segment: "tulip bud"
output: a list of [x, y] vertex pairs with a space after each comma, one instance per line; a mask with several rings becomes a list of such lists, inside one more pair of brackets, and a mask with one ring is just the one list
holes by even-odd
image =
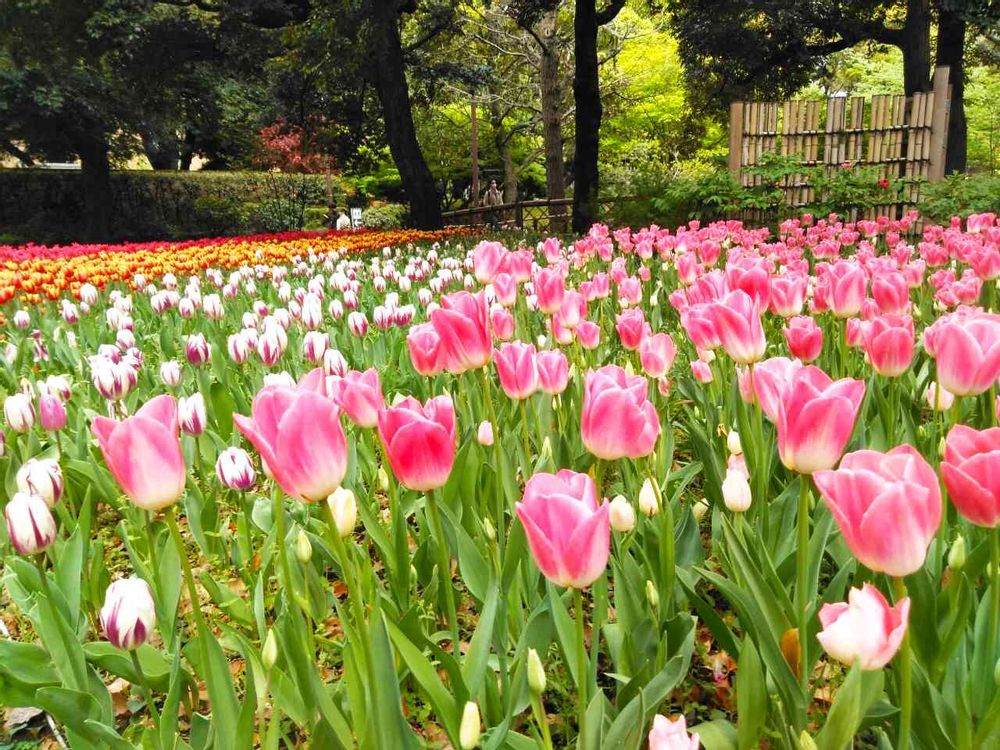
[[384, 467], [380, 467], [377, 474], [378, 480], [378, 486], [382, 492], [387, 492], [389, 488], [389, 478], [387, 473]]
[[818, 750], [818, 747], [814, 739], [810, 736], [806, 730], [803, 730], [800, 735], [799, 740], [799, 750]]
[[4, 510], [8, 537], [14, 549], [18, 554], [26, 556], [33, 555], [43, 551], [54, 542], [57, 532], [55, 521], [48, 506], [43, 498], [24, 492], [17, 492], [10, 500]]
[[133, 650], [145, 643], [156, 624], [155, 606], [149, 585], [142, 578], [131, 577], [115, 580], [107, 589], [104, 604], [100, 612], [100, 622], [106, 637], [111, 644], [123, 650]]
[[959, 571], [963, 568], [967, 558], [966, 542], [963, 536], [959, 535], [953, 543], [948, 555], [948, 567], [955, 571]]
[[273, 630], [268, 630], [261, 652], [261, 660], [265, 670], [271, 670], [277, 661], [278, 655], [278, 647], [275, 635]]
[[483, 420], [479, 425], [477, 435], [477, 439], [480, 444], [484, 446], [492, 446], [494, 443], [494, 436], [492, 424], [488, 421]]
[[18, 432], [28, 432], [35, 424], [35, 411], [31, 398], [24, 393], [14, 393], [6, 398], [4, 402], [4, 418], [11, 430]]
[[338, 532], [341, 537], [346, 537], [352, 534], [356, 525], [358, 512], [355, 495], [350, 489], [340, 487], [327, 498], [328, 504]]
[[245, 450], [237, 447], [229, 447], [220, 454], [216, 463], [216, 474], [220, 482], [229, 489], [237, 491], [246, 491], [254, 485], [256, 478], [256, 473], [253, 467], [250, 457]]
[[694, 516], [695, 520], [700, 522], [709, 509], [709, 506], [705, 498], [701, 498], [692, 505], [692, 513]]
[[540, 695], [544, 693], [546, 686], [546, 676], [544, 666], [537, 652], [534, 648], [529, 648], [527, 656], [527, 671], [529, 688], [534, 695]]
[[173, 360], [167, 360], [161, 364], [159, 372], [160, 378], [164, 385], [170, 388], [176, 387], [181, 379], [181, 369], [179, 363]]
[[610, 522], [611, 527], [615, 530], [622, 533], [628, 533], [635, 527], [636, 517], [634, 509], [627, 499], [623, 495], [618, 495], [611, 501], [609, 510]]
[[481, 723], [480, 714], [478, 706], [475, 702], [470, 701], [466, 703], [464, 710], [460, 727], [460, 747], [464, 750], [471, 750], [478, 745], [481, 735]]
[[493, 524], [489, 518], [485, 518], [483, 524], [484, 532], [487, 538], [491, 541], [495, 541], [496, 537], [496, 530]]
[[46, 431], [52, 432], [60, 430], [65, 427], [67, 420], [67, 416], [66, 409], [62, 401], [58, 396], [50, 394], [42, 394], [39, 399], [39, 417], [42, 428]]
[[651, 517], [657, 514], [659, 510], [659, 503], [651, 482], [647, 477], [642, 486], [639, 495], [639, 508], [642, 513], [648, 517]]
[[751, 504], [751, 492], [749, 484], [742, 472], [729, 470], [722, 485], [722, 492], [725, 505], [731, 512], [740, 513], [747, 511]]
[[659, 593], [655, 586], [651, 580], [646, 580], [645, 592], [648, 603], [653, 610], [657, 612], [659, 605]]
[[300, 529], [297, 536], [295, 550], [296, 556], [300, 563], [304, 565], [310, 562], [312, 555], [312, 546], [307, 534], [303, 529]]
[[16, 475], [16, 485], [19, 492], [27, 493], [42, 498], [51, 509], [60, 500], [64, 487], [64, 481], [60, 466], [56, 460], [30, 458], [21, 466]]
[[728, 450], [731, 455], [741, 455], [743, 452], [739, 433], [735, 431], [730, 431], [727, 436], [727, 446]]
[[178, 402], [178, 418], [182, 431], [193, 436], [199, 436], [204, 432], [207, 424], [207, 416], [204, 398], [201, 393], [196, 393], [186, 398], [180, 398]]

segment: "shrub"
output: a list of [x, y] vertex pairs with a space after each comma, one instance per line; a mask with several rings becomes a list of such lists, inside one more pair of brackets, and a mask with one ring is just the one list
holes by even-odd
[[368, 207], [362, 212], [361, 225], [366, 228], [375, 229], [391, 229], [403, 226], [407, 218], [407, 207], [401, 204], [389, 203], [381, 205]]
[[946, 224], [953, 215], [965, 216], [976, 213], [993, 212], [1000, 212], [1000, 175], [953, 174], [943, 181], [922, 186], [921, 197], [918, 208], [922, 215], [931, 222]]

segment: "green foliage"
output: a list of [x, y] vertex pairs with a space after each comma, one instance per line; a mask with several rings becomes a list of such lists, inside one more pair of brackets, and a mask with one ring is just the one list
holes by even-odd
[[389, 203], [384, 205], [372, 206], [365, 209], [362, 214], [361, 223], [363, 227], [373, 229], [391, 229], [400, 227], [405, 224], [407, 216], [407, 210], [406, 205]]
[[965, 216], [976, 213], [1000, 211], [1000, 175], [969, 175], [955, 174], [938, 183], [923, 185], [921, 192], [921, 198], [918, 207], [922, 215], [934, 222], [947, 223], [951, 216]]
[[253, 210], [252, 219], [265, 232], [282, 232], [292, 230], [301, 229], [304, 223], [302, 208], [294, 201], [282, 198], [271, 198], [257, 204]]
[[[253, 172], [159, 172], [129, 171], [112, 173], [112, 203], [116, 237], [133, 240], [181, 238], [235, 234], [248, 231], [263, 231], [272, 226], [302, 227], [308, 207], [315, 207], [326, 214], [326, 178], [321, 175], [290, 175]], [[80, 172], [13, 169], [0, 171], [0, 233], [38, 242], [68, 242], [78, 239], [78, 228], [86, 219]], [[260, 208], [268, 201], [295, 203], [299, 217], [292, 222], [290, 211], [273, 204]], [[339, 203], [344, 197], [345, 187], [334, 177], [334, 200]]]

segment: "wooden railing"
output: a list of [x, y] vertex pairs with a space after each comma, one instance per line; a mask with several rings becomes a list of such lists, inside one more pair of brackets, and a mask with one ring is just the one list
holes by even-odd
[[[535, 199], [519, 201], [491, 206], [480, 206], [444, 212], [442, 216], [446, 225], [457, 226], [491, 226], [503, 229], [513, 229], [545, 233], [562, 233], [568, 231], [571, 221], [573, 198], [561, 198], [559, 199]], [[619, 202], [633, 200], [629, 197], [610, 197], [599, 199], [600, 213], [604, 215]]]

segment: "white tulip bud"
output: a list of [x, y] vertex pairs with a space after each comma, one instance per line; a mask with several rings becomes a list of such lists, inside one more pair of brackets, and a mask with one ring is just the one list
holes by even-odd
[[270, 670], [276, 662], [278, 657], [278, 647], [274, 631], [269, 629], [261, 652], [261, 660], [265, 670]]
[[618, 495], [611, 501], [609, 510], [610, 522], [611, 527], [615, 530], [622, 533], [628, 533], [634, 528], [636, 520], [635, 512], [630, 502], [622, 495]]
[[735, 455], [741, 455], [743, 452], [740, 436], [737, 431], [730, 431], [727, 436], [727, 447], [730, 454]]
[[350, 489], [340, 487], [327, 498], [328, 504], [340, 537], [345, 537], [352, 534], [356, 526], [358, 513], [355, 495]]
[[546, 684], [546, 676], [544, 666], [537, 652], [534, 648], [529, 648], [527, 658], [527, 665], [528, 681], [529, 687], [533, 694], [540, 695], [545, 692]]
[[729, 470], [722, 485], [722, 492], [725, 505], [731, 512], [740, 513], [747, 511], [751, 504], [751, 491], [748, 481], [742, 472]]
[[647, 477], [642, 486], [639, 495], [639, 508], [642, 513], [648, 517], [656, 515], [659, 511], [659, 503], [651, 481]]
[[304, 565], [310, 562], [312, 555], [312, 546], [307, 534], [303, 529], [300, 529], [297, 536], [295, 550], [296, 556], [300, 563]]
[[464, 709], [460, 727], [460, 747], [464, 750], [473, 750], [479, 743], [481, 735], [481, 720], [478, 706], [475, 702], [469, 701], [466, 704]]

